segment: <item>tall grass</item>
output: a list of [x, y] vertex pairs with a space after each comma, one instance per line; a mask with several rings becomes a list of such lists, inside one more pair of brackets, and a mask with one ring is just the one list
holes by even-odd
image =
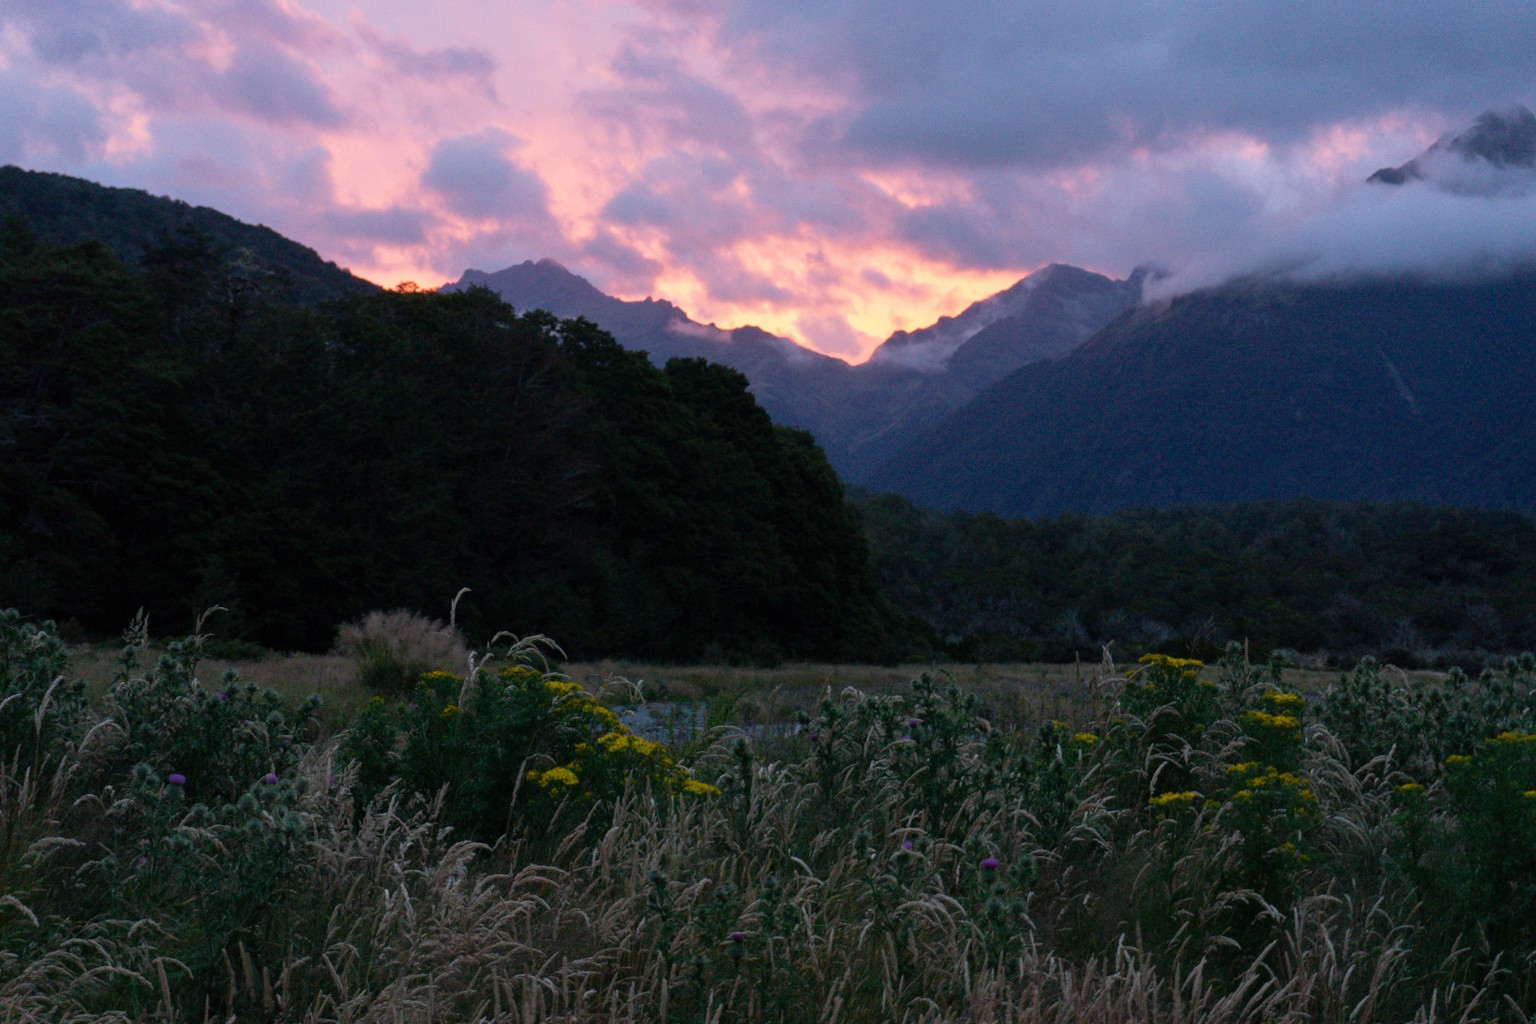
[[[894, 693], [828, 692], [793, 735], [764, 744], [727, 727], [686, 766], [570, 754], [593, 730], [614, 728], [587, 694], [510, 650], [458, 682], [440, 673], [401, 702], [370, 712], [384, 761], [343, 755], [364, 734], [327, 738], [298, 707], [200, 678], [195, 640], [148, 666], [127, 658], [103, 700], [88, 708], [56, 709], [7, 679], [16, 707], [30, 700], [35, 746], [57, 714], [44, 754], [0, 767], [0, 1020], [1043, 1022], [1525, 1021], [1536, 1007], [1536, 877], [1523, 857], [1536, 825], [1531, 663], [1429, 692], [1385, 687], [1373, 666], [1339, 680], [1324, 700], [1294, 697], [1278, 671], [1232, 658], [1214, 673], [1168, 658], [1106, 675], [1105, 713], [1094, 722], [1018, 721], [941, 676]], [[448, 826], [491, 754], [459, 743], [475, 715], [540, 715], [546, 723], [506, 750], [509, 780], [570, 763], [577, 785], [512, 787], [505, 831], [476, 840]], [[392, 757], [411, 769], [380, 789], [359, 780]], [[720, 790], [700, 796], [675, 782], [682, 769]], [[1378, 717], [1379, 743], [1349, 723]]]

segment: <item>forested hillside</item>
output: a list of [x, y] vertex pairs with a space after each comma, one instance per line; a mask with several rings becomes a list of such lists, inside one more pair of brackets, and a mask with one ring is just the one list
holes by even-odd
[[189, 628], [197, 610], [217, 604], [230, 610], [212, 621], [223, 633], [282, 648], [324, 648], [338, 623], [369, 609], [403, 606], [443, 616], [459, 588], [471, 587], [458, 619], [474, 635], [501, 629], [555, 636], [572, 655], [629, 654], [668, 659], [876, 656], [885, 619], [868, 574], [863, 545], [835, 474], [807, 435], [773, 426], [736, 371], [698, 361], [676, 361], [659, 370], [588, 323], [518, 314], [491, 293], [376, 292], [305, 307], [274, 291], [229, 292], [231, 260], [197, 237], [174, 238], [128, 265], [101, 244], [53, 245], [12, 220], [0, 244], [0, 604], [107, 632], [120, 631], [142, 604], [166, 631]]
[[0, 221], [16, 215], [45, 240], [66, 244], [98, 240], [123, 260], [136, 262], [152, 251], [159, 267], [167, 273], [198, 272], [188, 258], [202, 245], [227, 258], [226, 291], [235, 297], [248, 292], [275, 292], [300, 303], [377, 291], [378, 287], [321, 258], [316, 252], [266, 227], [246, 224], [219, 211], [133, 189], [114, 188], [66, 175], [25, 170], [14, 166], [0, 166]]
[[1347, 502], [1419, 501], [1429, 504], [1536, 511], [1536, 391], [1536, 273], [1527, 268], [1497, 276], [1460, 280], [1401, 278], [1308, 284], [1274, 279], [1242, 280], [1143, 306], [1118, 319], [1062, 359], [1029, 365], [993, 386], [905, 449], [867, 483], [928, 506], [1032, 517], [1110, 513], [1121, 509], [1291, 499], [1302, 495]]
[[1105, 643], [1121, 658], [1156, 649], [1209, 657], [1230, 641], [1249, 641], [1257, 654], [1286, 647], [1306, 656], [1344, 662], [1366, 653], [1383, 655], [1400, 666], [1481, 665], [1486, 656], [1536, 648], [1536, 520], [1519, 514], [1401, 504], [1351, 505], [1302, 500], [1117, 513], [1106, 517], [1069, 516], [1034, 522], [981, 514], [923, 510], [896, 496], [856, 495], [880, 587], [902, 611], [927, 623], [948, 655], [972, 661], [1096, 658]]

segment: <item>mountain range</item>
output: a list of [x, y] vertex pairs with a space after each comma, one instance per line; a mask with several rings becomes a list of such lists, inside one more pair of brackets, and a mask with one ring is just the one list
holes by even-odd
[[[1347, 501], [1397, 501], [1536, 510], [1536, 286], [1536, 267], [1508, 267], [1475, 280], [1376, 277], [1315, 283], [1259, 275], [1138, 306], [1145, 271], [1119, 281], [1055, 264], [931, 327], [892, 335], [863, 367], [777, 357], [770, 373], [750, 366], [725, 331], [714, 356], [746, 371], [774, 415], [817, 433], [846, 479], [927, 505], [1028, 517], [1306, 496]], [[1425, 187], [1470, 197], [1536, 188], [1536, 116], [1523, 106], [1486, 113], [1406, 164], [1371, 175], [1371, 185]], [[533, 298], [517, 284], [534, 264], [482, 279], [515, 303]], [[615, 317], [615, 334], [632, 343]], [[793, 351], [781, 338], [775, 353]]]
[[704, 358], [736, 368], [748, 377], [756, 398], [778, 422], [812, 432], [842, 476], [853, 483], [868, 480], [889, 457], [992, 384], [1025, 365], [1064, 355], [1138, 301], [1146, 271], [1140, 270], [1124, 281], [1057, 263], [924, 329], [893, 334], [865, 364], [853, 366], [752, 326], [727, 329], [696, 322], [669, 301], [625, 301], [607, 295], [553, 260], [527, 261], [491, 274], [469, 269], [448, 291], [477, 286], [492, 289], [518, 309], [542, 309], [560, 317], [586, 317], [612, 333], [627, 348], [646, 351], [658, 365], [672, 358]]
[[[905, 446], [870, 477], [869, 486], [896, 491], [919, 503], [1028, 517], [1304, 496], [1347, 501], [1399, 501], [1536, 511], [1536, 264], [1485, 270], [1478, 278], [1399, 276], [1309, 283], [1276, 276], [1251, 277], [1143, 306], [1116, 319], [1065, 357], [1023, 367]], [[1536, 115], [1522, 106], [1483, 114], [1469, 130], [1445, 137], [1409, 163], [1372, 174], [1371, 185], [1430, 188], [1469, 198], [1536, 189]]]
[[[811, 431], [845, 481], [899, 493], [922, 504], [1027, 517], [1305, 496], [1348, 501], [1408, 500], [1536, 511], [1536, 266], [1507, 266], [1476, 278], [1384, 277], [1310, 282], [1256, 275], [1175, 297], [1143, 301], [1144, 269], [1122, 280], [1055, 263], [929, 327], [891, 335], [863, 365], [853, 366], [752, 326], [729, 329], [697, 322], [667, 300], [617, 300], [550, 259], [487, 273], [470, 269], [447, 290], [488, 287], [521, 310], [544, 309], [559, 317], [586, 317], [655, 361], [700, 357], [736, 368], [777, 423]], [[63, 242], [96, 236], [132, 259], [186, 231], [209, 238], [218, 251], [243, 253], [297, 296], [315, 299], [375, 288], [296, 243], [211, 210], [58, 176], [0, 167], [0, 216], [19, 213], [39, 233]], [[1483, 114], [1468, 130], [1446, 136], [1413, 160], [1370, 176], [1371, 186], [1433, 189], [1468, 197], [1536, 191], [1536, 115], [1519, 107]]]

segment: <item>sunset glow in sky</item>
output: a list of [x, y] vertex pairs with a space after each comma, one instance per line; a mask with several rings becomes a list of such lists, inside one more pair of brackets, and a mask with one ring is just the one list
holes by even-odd
[[0, 161], [170, 195], [270, 226], [382, 285], [409, 279], [428, 286], [547, 255], [622, 298], [667, 297], [704, 322], [758, 325], [856, 361], [894, 329], [922, 327], [1054, 260], [1122, 277], [1144, 261], [1175, 269], [1200, 264], [1244, 236], [1280, 234], [1333, 208], [1359, 211], [1358, 184], [1377, 167], [1400, 164], [1486, 108], [1536, 103], [1536, 2], [1218, 0], [951, 0], [631, 0], [0, 0]]

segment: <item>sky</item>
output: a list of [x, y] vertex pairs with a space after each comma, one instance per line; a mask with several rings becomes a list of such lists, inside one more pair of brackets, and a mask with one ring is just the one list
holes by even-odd
[[1213, 282], [1239, 269], [1277, 265], [1332, 274], [1358, 267], [1481, 266], [1536, 246], [1536, 200], [1530, 190], [1363, 186], [1372, 170], [1403, 163], [1486, 109], [1536, 104], [1536, 0], [1241, 0], [436, 0], [0, 0], [0, 161], [179, 198], [271, 227], [377, 283], [434, 285], [530, 259], [553, 258], [620, 298], [667, 297], [704, 322], [757, 325], [856, 362], [894, 330], [922, 327], [1055, 261], [1123, 277], [1141, 263], [1165, 268], [1180, 288]]

